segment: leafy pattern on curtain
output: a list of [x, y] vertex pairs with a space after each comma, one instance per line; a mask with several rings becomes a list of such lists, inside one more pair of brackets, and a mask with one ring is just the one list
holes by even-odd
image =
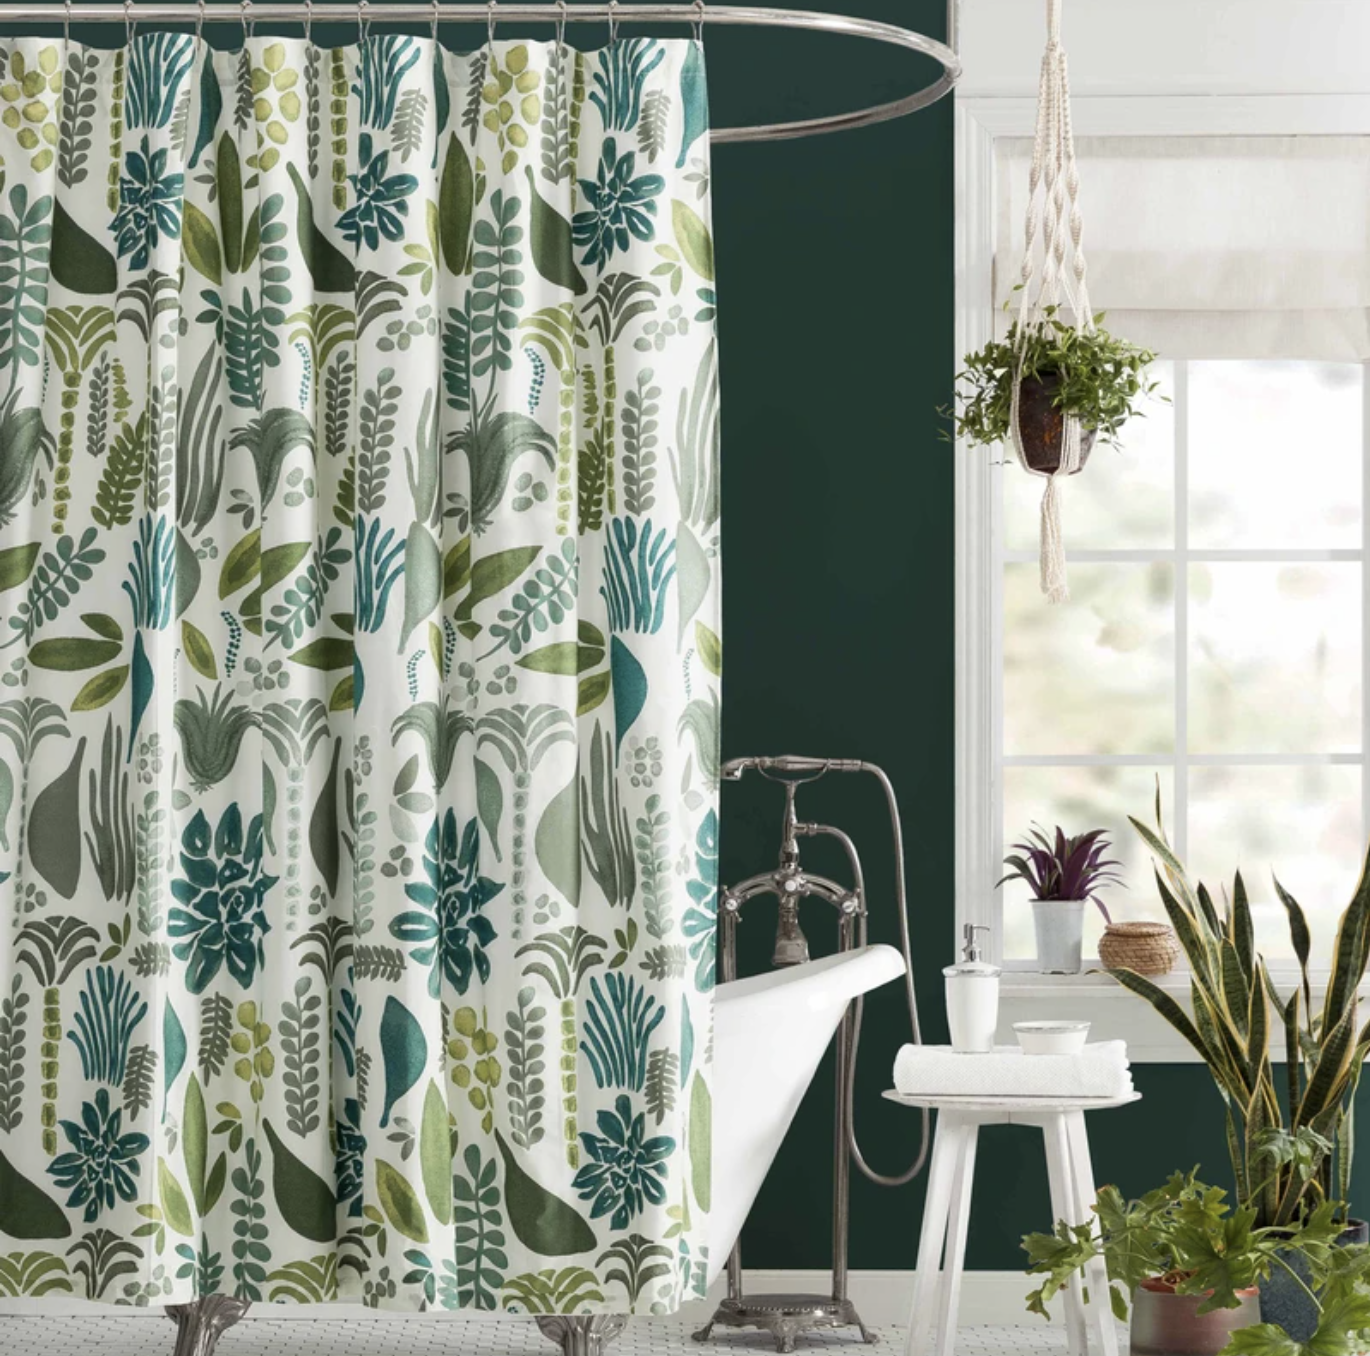
[[6, 912], [0, 968], [0, 1294], [66, 1294], [124, 1304], [182, 1302], [215, 1291], [260, 1300], [553, 1312], [665, 1311], [702, 1290], [710, 1187], [710, 1095], [720, 673], [715, 306], [703, 57], [696, 42], [625, 38], [599, 52], [500, 40], [470, 55], [390, 34], [336, 50], [262, 36], [218, 54], [185, 35], [146, 33], [118, 52], [27, 38], [0, 45], [0, 884]]

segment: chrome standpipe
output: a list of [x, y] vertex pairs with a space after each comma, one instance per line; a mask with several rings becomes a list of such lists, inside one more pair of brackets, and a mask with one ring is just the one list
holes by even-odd
[[[867, 773], [876, 776], [884, 788], [894, 836], [896, 893], [913, 1039], [920, 1040], [906, 915], [901, 828], [892, 786], [881, 768], [861, 761], [780, 757], [739, 759], [724, 765], [722, 778], [735, 781], [751, 769], [783, 785], [786, 799], [778, 866], [720, 891], [718, 918], [718, 967], [721, 983], [737, 979], [736, 931], [744, 904], [762, 895], [775, 897], [779, 909], [772, 964], [777, 967], [807, 962], [810, 950], [799, 917], [801, 901], [811, 897], [825, 901], [836, 911], [839, 953], [867, 944], [866, 892], [861, 864], [851, 837], [834, 826], [799, 821], [795, 804], [798, 788], [833, 771]], [[836, 1099], [834, 1133], [832, 1283], [830, 1295], [744, 1294], [740, 1244], [735, 1246], [727, 1262], [728, 1293], [708, 1323], [693, 1335], [696, 1341], [708, 1341], [714, 1326], [761, 1329], [772, 1334], [778, 1352], [794, 1352], [798, 1336], [817, 1328], [856, 1326], [867, 1343], [877, 1338], [865, 1325], [848, 1294], [848, 1238], [850, 1219], [850, 1170], [853, 1159], [866, 1176], [882, 1185], [899, 1185], [912, 1179], [924, 1165], [928, 1141], [928, 1118], [924, 1112], [922, 1147], [911, 1169], [897, 1177], [879, 1176], [866, 1165], [857, 1145], [854, 1122], [854, 1074], [863, 1005], [858, 998], [845, 1013], [836, 1037]], [[800, 861], [799, 838], [829, 836], [843, 847], [851, 873], [850, 887], [804, 870]]]

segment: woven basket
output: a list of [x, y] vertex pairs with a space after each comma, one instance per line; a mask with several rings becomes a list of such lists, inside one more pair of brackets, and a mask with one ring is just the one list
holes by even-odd
[[1161, 975], [1170, 971], [1181, 953], [1180, 945], [1171, 927], [1167, 924], [1143, 922], [1108, 924], [1099, 944], [1099, 956], [1106, 968], [1127, 968], [1143, 975]]

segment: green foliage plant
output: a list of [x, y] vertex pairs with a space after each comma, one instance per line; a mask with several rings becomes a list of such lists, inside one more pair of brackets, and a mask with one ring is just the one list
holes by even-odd
[[[1277, 879], [1273, 883], [1286, 915], [1301, 979], [1287, 998], [1277, 990], [1263, 957], [1256, 951], [1251, 911], [1240, 872], [1219, 905], [1202, 883], [1193, 884], [1165, 837], [1158, 791], [1155, 830], [1133, 818], [1131, 822], [1160, 864], [1155, 876], [1163, 905], [1187, 958], [1190, 976], [1190, 1012], [1154, 981], [1123, 967], [1108, 972], [1119, 984], [1142, 997], [1195, 1049], [1207, 1066], [1225, 1106], [1227, 1140], [1239, 1203], [1253, 1207], [1257, 1226], [1290, 1227], [1328, 1201], [1348, 1200], [1354, 1148], [1352, 1108], [1364, 1060], [1370, 1052], [1370, 1024], [1358, 1028], [1357, 993], [1370, 959], [1370, 875], [1364, 870], [1339, 923], [1321, 1007], [1314, 1003], [1310, 974], [1311, 934], [1303, 909]], [[1271, 1042], [1283, 1042], [1286, 1067], [1277, 1080], [1270, 1056]]]
[[1102, 1257], [1108, 1275], [1110, 1305], [1121, 1320], [1126, 1318], [1130, 1294], [1145, 1280], [1162, 1280], [1178, 1294], [1202, 1296], [1198, 1314], [1239, 1307], [1239, 1292], [1261, 1284], [1278, 1268], [1305, 1282], [1287, 1259], [1295, 1250], [1305, 1258], [1316, 1288], [1327, 1285], [1335, 1269], [1336, 1239], [1341, 1230], [1336, 1202], [1324, 1201], [1300, 1223], [1284, 1229], [1257, 1225], [1255, 1209], [1249, 1205], [1232, 1206], [1224, 1190], [1197, 1181], [1197, 1168], [1187, 1173], [1174, 1172], [1166, 1183], [1135, 1200], [1125, 1200], [1116, 1186], [1104, 1186], [1098, 1193], [1092, 1219], [1080, 1225], [1059, 1221], [1052, 1234], [1032, 1233], [1021, 1242], [1029, 1258], [1028, 1274], [1042, 1277], [1041, 1284], [1026, 1297], [1029, 1311], [1047, 1317], [1047, 1303], [1094, 1260]]
[[1057, 383], [1052, 402], [1066, 414], [1079, 418], [1082, 429], [1095, 431], [1100, 442], [1115, 446], [1122, 426], [1139, 413], [1142, 400], [1156, 391], [1156, 383], [1147, 381], [1147, 369], [1157, 355], [1103, 330], [1104, 313], [1096, 314], [1094, 328], [1082, 331], [1060, 318], [1057, 307], [1047, 307], [1041, 325], [1023, 331], [1015, 320], [1004, 339], [993, 340], [965, 358], [965, 368], [957, 377], [959, 410], [947, 411], [954, 424], [956, 438], [976, 447], [1004, 443], [1010, 436], [1015, 382], [1034, 378]]

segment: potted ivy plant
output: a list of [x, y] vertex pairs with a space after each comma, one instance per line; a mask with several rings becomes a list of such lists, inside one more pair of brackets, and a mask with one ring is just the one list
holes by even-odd
[[1209, 1356], [1243, 1349], [1290, 1356], [1300, 1348], [1277, 1345], [1275, 1339], [1289, 1340], [1276, 1324], [1265, 1325], [1267, 1346], [1251, 1346], [1234, 1340], [1234, 1333], [1260, 1326], [1259, 1292], [1272, 1275], [1288, 1270], [1291, 1253], [1304, 1260], [1304, 1272], [1326, 1288], [1339, 1265], [1332, 1256], [1339, 1227], [1332, 1202], [1324, 1202], [1290, 1230], [1257, 1225], [1253, 1207], [1231, 1205], [1224, 1190], [1199, 1182], [1196, 1170], [1173, 1174], [1165, 1184], [1134, 1200], [1126, 1200], [1115, 1185], [1099, 1190], [1092, 1218], [1084, 1224], [1057, 1223], [1053, 1233], [1026, 1235], [1022, 1244], [1029, 1257], [1028, 1273], [1044, 1279], [1026, 1298], [1029, 1311], [1047, 1316], [1046, 1303], [1098, 1258], [1104, 1261], [1112, 1310], [1122, 1320], [1131, 1308], [1131, 1356]]
[[1058, 824], [1051, 839], [1035, 824], [1029, 829], [1026, 841], [1014, 844], [1004, 863], [1010, 869], [997, 884], [1021, 879], [1031, 891], [1039, 968], [1046, 973], [1078, 973], [1081, 967], [1083, 919], [1086, 902], [1094, 902], [1107, 924], [1112, 920], [1097, 891], [1107, 883], [1122, 883], [1115, 869], [1120, 863], [1105, 856], [1111, 845], [1102, 828], [1069, 837]]
[[1061, 319], [1056, 306], [1046, 307], [1041, 323], [1023, 328], [1015, 321], [1005, 338], [991, 341], [965, 358], [964, 369], [957, 377], [959, 409], [952, 413], [956, 436], [972, 446], [988, 446], [1010, 441], [1016, 389], [1019, 433], [1024, 459], [1030, 469], [1047, 475], [1060, 469], [1065, 417], [1077, 417], [1081, 429], [1080, 470], [1097, 440], [1115, 446], [1123, 425], [1139, 412], [1140, 402], [1157, 388], [1146, 376], [1156, 355], [1102, 329], [1103, 312], [1096, 316], [1094, 327], [1080, 328]]

